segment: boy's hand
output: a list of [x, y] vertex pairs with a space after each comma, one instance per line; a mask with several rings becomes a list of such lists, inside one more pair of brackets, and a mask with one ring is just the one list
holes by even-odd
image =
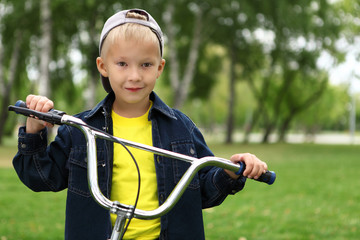
[[[231, 157], [230, 160], [234, 163], [242, 162], [245, 163], [245, 169], [243, 173], [243, 176], [250, 178], [258, 179], [260, 176], [268, 170], [267, 164], [259, 159], [254, 155], [249, 153], [244, 153], [240, 154], [236, 154]], [[233, 172], [225, 169], [225, 171], [231, 178], [236, 179], [240, 177], [241, 176], [237, 175]]]
[[[37, 111], [43, 112], [47, 112], [51, 109], [52, 109], [54, 105], [53, 102], [46, 97], [42, 96], [30, 95], [28, 95], [26, 99], [26, 104], [28, 108]], [[49, 123], [30, 117], [27, 118], [26, 127], [26, 133], [36, 133], [46, 127], [52, 127], [53, 125]]]

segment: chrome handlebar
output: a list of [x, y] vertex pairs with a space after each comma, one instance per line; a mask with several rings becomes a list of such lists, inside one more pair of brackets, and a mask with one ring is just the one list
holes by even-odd
[[[87, 141], [87, 158], [88, 156], [87, 167], [88, 184], [92, 196], [97, 203], [104, 208], [117, 215], [115, 225], [112, 233], [111, 240], [120, 239], [124, 232], [125, 220], [134, 217], [140, 219], [152, 219], [160, 217], [169, 212], [178, 201], [197, 172], [201, 169], [207, 166], [214, 166], [232, 171], [239, 175], [243, 172], [245, 166], [242, 162], [235, 164], [228, 160], [212, 156], [200, 158], [200, 159], [162, 149], [123, 139], [107, 134], [88, 125], [80, 119], [66, 114], [62, 111], [52, 110], [47, 113], [38, 112], [33, 110], [27, 109], [24, 102], [18, 101], [15, 106], [9, 106], [9, 111], [14, 111], [21, 114], [47, 121], [53, 124], [64, 124], [76, 127], [82, 131]], [[155, 154], [191, 163], [190, 166], [184, 174], [164, 203], [154, 210], [146, 210], [136, 209], [132, 206], [123, 204], [116, 201], [112, 201], [103, 195], [99, 187], [98, 180], [96, 142], [96, 137], [114, 142], [120, 142], [127, 146], [151, 152]], [[275, 181], [276, 175], [273, 171], [266, 171], [258, 180], [269, 184], [270, 185]]]

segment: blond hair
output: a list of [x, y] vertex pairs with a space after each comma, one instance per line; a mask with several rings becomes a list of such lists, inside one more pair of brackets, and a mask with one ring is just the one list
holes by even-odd
[[[104, 57], [110, 47], [120, 39], [128, 41], [128, 40], [140, 42], [152, 42], [156, 43], [159, 47], [159, 56], [161, 56], [160, 47], [159, 41], [156, 35], [149, 27], [145, 26], [135, 23], [126, 23], [116, 27], [109, 32], [105, 39], [103, 43], [101, 52], [101, 56]], [[126, 16], [128, 18], [134, 18], [143, 20], [147, 20], [146, 16], [133, 12], [128, 12]]]

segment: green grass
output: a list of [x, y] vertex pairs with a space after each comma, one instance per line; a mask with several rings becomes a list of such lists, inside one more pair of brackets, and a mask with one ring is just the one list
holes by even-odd
[[6, 142], [2, 145], [0, 145], [0, 168], [5, 167], [11, 167], [12, 165], [12, 159], [16, 153], [17, 151], [17, 147], [15, 142], [13, 141], [4, 141]]
[[46, 192], [36, 193], [30, 190], [24, 185], [20, 181], [17, 176], [15, 170], [12, 169], [12, 160], [17, 150], [16, 142], [8, 140], [0, 148], [0, 240], [40, 240], [44, 239], [59, 240], [64, 239], [65, 205], [66, 192], [55, 193], [51, 192]]
[[[253, 240], [263, 240], [330, 239], [359, 239], [360, 229], [360, 182], [359, 178], [360, 160], [359, 156], [360, 146], [290, 145], [283, 144], [256, 145], [216, 145], [210, 146], [218, 157], [230, 158], [230, 153], [243, 152], [252, 152], [268, 163], [270, 169], [275, 171], [277, 175], [275, 183], [271, 186], [251, 180], [247, 182], [245, 189], [236, 195], [228, 197], [222, 205], [211, 209], [205, 210], [204, 214], [206, 235], [208, 240], [230, 239]], [[0, 240], [23, 239], [63, 239], [66, 193], [35, 193], [25, 187], [18, 179], [12, 168], [0, 168]], [[0, 162], [8, 162], [16, 148], [12, 147], [0, 148]]]
[[18, 178], [14, 170], [7, 168], [0, 168], [0, 240], [19, 240], [23, 239], [30, 240], [50, 239], [57, 240], [64, 239], [65, 207], [65, 192], [57, 193], [49, 192], [36, 193], [31, 191], [22, 184]]
[[221, 146], [217, 145], [212, 148], [219, 156], [228, 157], [227, 152], [251, 152], [267, 162], [270, 169], [276, 171], [277, 178], [274, 184], [270, 186], [249, 179], [244, 190], [236, 195], [227, 198], [221, 206], [205, 211], [205, 228], [208, 239], [267, 239], [347, 239], [359, 239], [360, 229], [360, 190], [359, 172], [360, 166], [360, 146], [332, 146], [310, 145], [258, 145], [238, 146], [238, 150], [234, 149], [235, 146]]

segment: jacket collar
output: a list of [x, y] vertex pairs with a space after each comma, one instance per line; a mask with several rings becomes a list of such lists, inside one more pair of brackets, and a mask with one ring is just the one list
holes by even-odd
[[152, 92], [150, 95], [150, 100], [153, 101], [153, 106], [150, 110], [149, 115], [149, 119], [152, 119], [155, 112], [158, 112], [170, 118], [177, 119], [175, 115], [174, 110], [164, 103], [160, 98], [155, 92]]
[[[152, 119], [155, 113], [156, 112], [160, 113], [170, 118], [177, 119], [175, 115], [174, 110], [172, 109], [162, 101], [158, 95], [154, 92], [153, 91], [150, 95], [150, 100], [153, 101], [153, 105], [149, 113], [149, 119]], [[108, 115], [111, 113], [112, 105], [115, 99], [115, 94], [111, 91], [103, 100], [96, 105], [93, 109], [89, 111], [87, 115], [85, 115], [85, 119], [89, 119], [91, 118], [97, 113], [101, 111], [103, 114]]]

